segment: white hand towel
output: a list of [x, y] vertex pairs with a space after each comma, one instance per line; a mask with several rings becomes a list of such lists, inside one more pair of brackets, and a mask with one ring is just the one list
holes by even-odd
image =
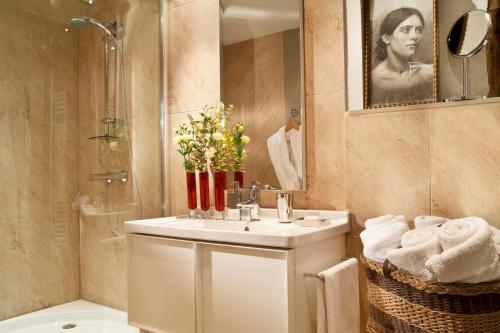
[[325, 287], [325, 283], [321, 281], [317, 282], [316, 295], [316, 319], [317, 325], [316, 327], [317, 333], [328, 333], [327, 320], [326, 308]]
[[425, 228], [420, 228], [408, 231], [402, 236], [401, 241], [402, 248], [388, 251], [388, 258], [391, 263], [400, 269], [421, 277], [427, 280], [434, 280], [433, 274], [425, 267], [426, 261], [433, 255], [441, 253], [442, 249], [436, 234], [438, 229], [437, 227], [429, 227]]
[[366, 258], [379, 262], [384, 262], [387, 257], [387, 251], [398, 248], [401, 244], [401, 238], [404, 233], [410, 230], [405, 218], [401, 215], [398, 216], [388, 215], [375, 219], [367, 220], [365, 223], [366, 228], [360, 235], [363, 245], [363, 253]]
[[[358, 276], [358, 262], [354, 257], [320, 273], [324, 278], [324, 286], [319, 282], [317, 292], [318, 300], [317, 333], [360, 333], [360, 314], [359, 299]], [[324, 290], [324, 294], [320, 293]]]
[[414, 218], [415, 228], [420, 228], [434, 226], [438, 226], [443, 224], [449, 220], [449, 219], [443, 217], [433, 216], [418, 216]]
[[500, 230], [494, 227], [491, 227], [492, 235], [493, 233], [493, 238], [495, 245], [497, 253], [500, 254]]
[[440, 254], [432, 256], [426, 263], [426, 267], [436, 276], [438, 281], [448, 283], [454, 282], [471, 283], [476, 283], [492, 281], [500, 279], [500, 265], [493, 238], [491, 229], [488, 223], [484, 220], [478, 217], [469, 217], [461, 219], [450, 220], [438, 229], [437, 236], [444, 251]]

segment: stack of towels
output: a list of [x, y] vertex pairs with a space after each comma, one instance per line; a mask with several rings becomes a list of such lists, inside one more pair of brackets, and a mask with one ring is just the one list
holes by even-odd
[[365, 221], [365, 229], [360, 235], [364, 248], [363, 253], [366, 258], [379, 262], [383, 262], [387, 259], [394, 265], [400, 269], [421, 277], [427, 280], [448, 283], [454, 282], [461, 283], [479, 283], [500, 280], [500, 230], [491, 226], [484, 220], [478, 217], [471, 217], [450, 220], [442, 217], [430, 216], [420, 216], [414, 219], [415, 229], [411, 230], [405, 217], [401, 215], [386, 215]]

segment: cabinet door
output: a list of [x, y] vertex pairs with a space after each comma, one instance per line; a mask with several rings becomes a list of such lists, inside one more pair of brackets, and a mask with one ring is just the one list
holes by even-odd
[[147, 330], [159, 333], [195, 333], [195, 266], [194, 243], [190, 241], [185, 241], [156, 237], [128, 234], [128, 319], [130, 324]]
[[209, 333], [276, 333], [293, 332], [293, 311], [294, 307], [293, 296], [293, 251], [266, 249], [202, 243], [197, 243], [197, 267], [201, 268], [198, 272], [199, 296], [197, 300], [202, 316], [198, 318], [198, 332]]

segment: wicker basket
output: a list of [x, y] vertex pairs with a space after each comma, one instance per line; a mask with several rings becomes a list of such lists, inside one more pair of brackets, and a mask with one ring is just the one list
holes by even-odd
[[467, 333], [500, 333], [500, 282], [476, 284], [454, 284], [432, 283], [398, 270], [393, 267], [384, 270], [384, 266], [361, 256], [360, 260], [366, 268], [368, 287], [369, 315], [367, 326], [367, 333], [419, 333], [423, 332], [450, 333], [462, 332]]

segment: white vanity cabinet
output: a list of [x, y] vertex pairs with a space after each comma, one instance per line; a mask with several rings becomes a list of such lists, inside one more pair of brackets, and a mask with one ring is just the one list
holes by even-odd
[[200, 332], [209, 333], [232, 332], [250, 333], [261, 332], [293, 332], [294, 323], [293, 292], [289, 292], [293, 285], [293, 274], [294, 250], [281, 250], [203, 243], [197, 243], [197, 291], [199, 312], [198, 327], [202, 328]]
[[127, 239], [128, 250], [128, 320], [131, 325], [157, 333], [163, 332], [196, 333], [195, 285], [195, 243], [191, 241], [178, 240], [165, 238], [130, 234]]
[[328, 220], [317, 227], [305, 227], [294, 224], [280, 225], [274, 210], [262, 209], [262, 221], [248, 224], [236, 221], [189, 220], [180, 218], [165, 218], [125, 222], [128, 245], [128, 319], [130, 324], [146, 331], [157, 333], [311, 333], [315, 331], [316, 305], [315, 295], [317, 279], [304, 277], [304, 273], [317, 273], [339, 263], [344, 255], [345, 243], [345, 234], [349, 231], [348, 212], [320, 211], [295, 211], [296, 215], [303, 214], [325, 216]]
[[318, 272], [339, 262], [344, 253], [344, 236], [338, 236], [293, 249], [280, 249], [184, 240], [135, 234], [128, 234], [128, 274], [129, 324], [156, 333], [256, 333], [304, 333], [313, 332], [315, 316], [315, 280], [302, 275], [307, 272]]

